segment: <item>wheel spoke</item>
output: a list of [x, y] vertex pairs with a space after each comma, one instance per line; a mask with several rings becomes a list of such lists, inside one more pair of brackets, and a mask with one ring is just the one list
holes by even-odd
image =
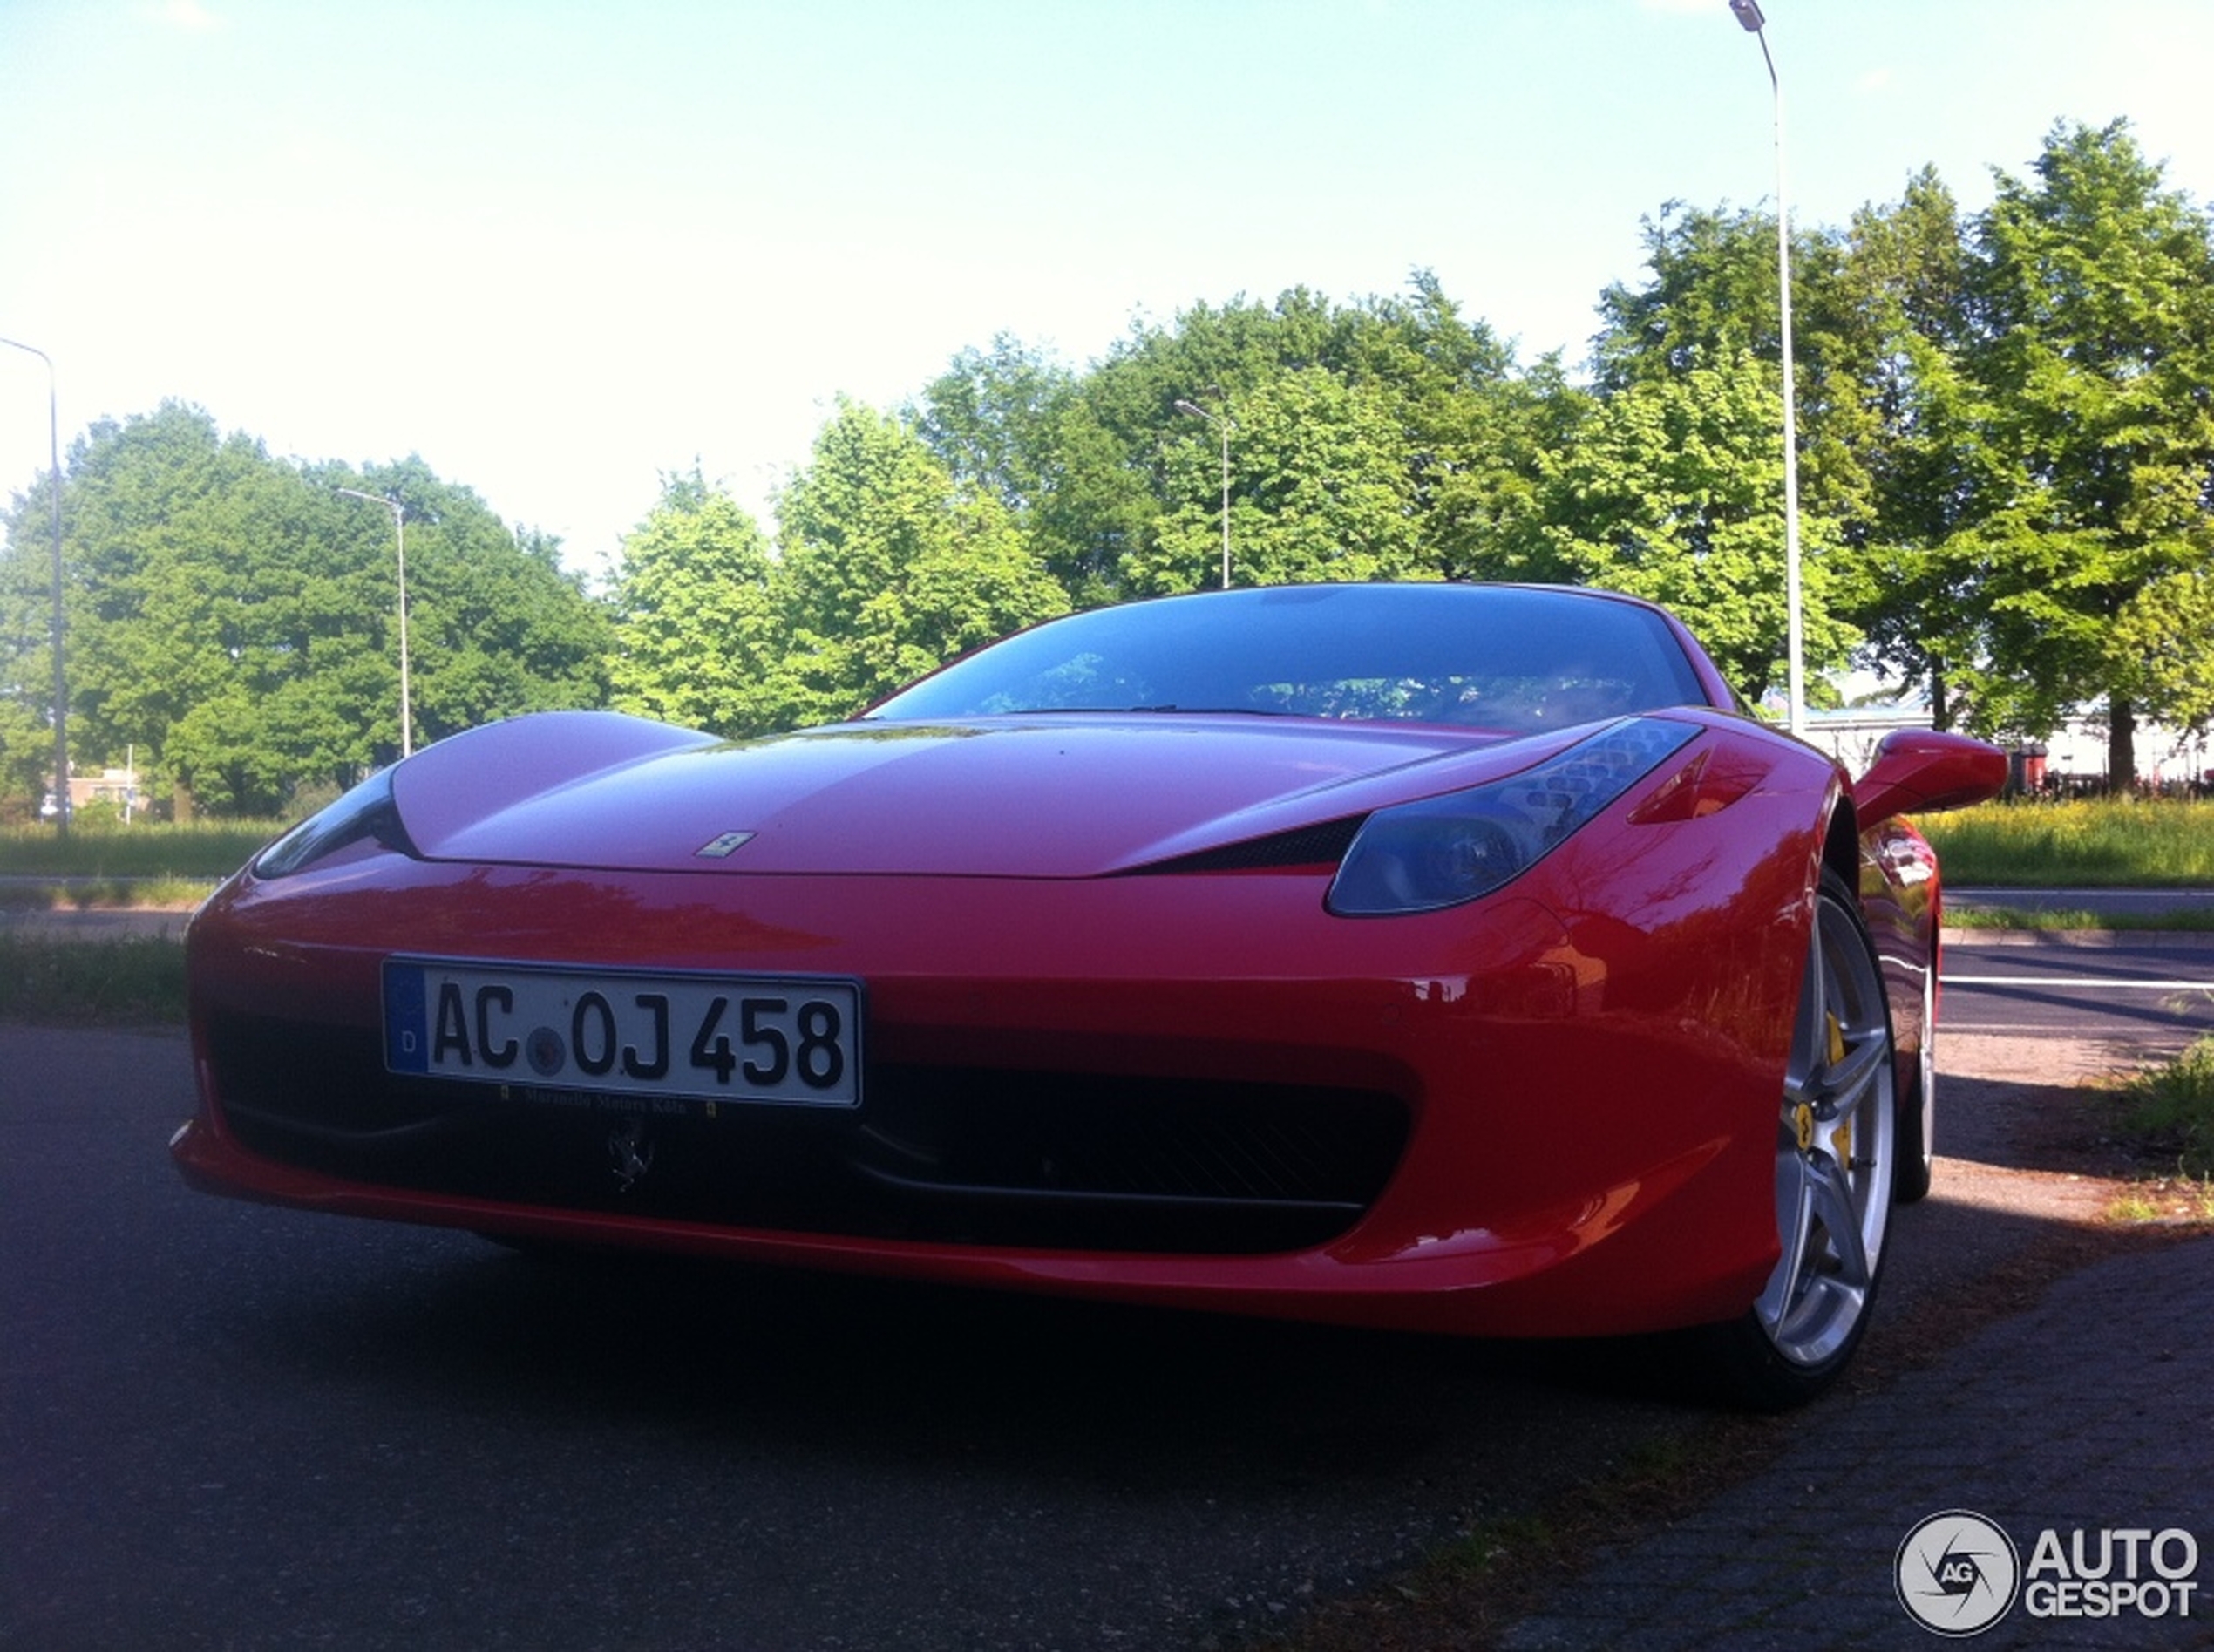
[[1811, 948], [1800, 996], [1798, 1014], [1793, 1031], [1786, 1077], [1787, 1096], [1793, 1099], [1815, 1099], [1812, 1091], [1827, 1064], [1825, 1019], [1827, 1003], [1822, 948], [1818, 943]]
[[1862, 1110], [1891, 1058], [1888, 1040], [1875, 1037], [1864, 1037], [1849, 1042], [1844, 1060], [1821, 1071], [1810, 1089], [1833, 1117], [1850, 1118]]
[[1864, 1241], [1860, 1212], [1856, 1209], [1848, 1170], [1826, 1154], [1816, 1154], [1809, 1166], [1807, 1180], [1814, 1216], [1821, 1227], [1835, 1264], [1834, 1276], [1838, 1283], [1864, 1291], [1871, 1276], [1869, 1255]]
[[1776, 1187], [1777, 1222], [1783, 1254], [1757, 1305], [1757, 1311], [1774, 1340], [1783, 1341], [1785, 1325], [1802, 1288], [1813, 1230], [1813, 1199], [1804, 1159], [1795, 1149], [1779, 1156]]

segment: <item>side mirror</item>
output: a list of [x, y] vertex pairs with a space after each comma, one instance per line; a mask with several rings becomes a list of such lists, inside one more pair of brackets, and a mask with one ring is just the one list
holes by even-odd
[[2000, 749], [1963, 736], [1929, 730], [1898, 730], [1886, 736], [1878, 745], [1874, 762], [1853, 785], [1857, 823], [1861, 831], [1900, 813], [1936, 812], [1965, 807], [1998, 795], [2007, 783], [2009, 760]]

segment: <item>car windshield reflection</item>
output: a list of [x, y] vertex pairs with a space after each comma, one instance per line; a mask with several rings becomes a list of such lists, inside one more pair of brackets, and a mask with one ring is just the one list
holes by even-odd
[[1516, 732], [1554, 728], [1706, 701], [1690, 663], [1661, 617], [1639, 603], [1593, 600], [1590, 593], [1529, 588], [1410, 584], [1393, 586], [1318, 586], [1212, 593], [1100, 608], [1039, 626], [961, 660], [873, 709], [869, 719], [941, 719], [1081, 712], [1261, 716], [1454, 724]]

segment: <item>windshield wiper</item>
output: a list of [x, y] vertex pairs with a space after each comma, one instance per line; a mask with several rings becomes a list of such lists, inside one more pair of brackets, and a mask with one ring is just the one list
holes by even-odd
[[1279, 717], [1301, 715], [1292, 711], [1271, 708], [1246, 706], [1207, 706], [1188, 705], [1170, 703], [1162, 704], [1134, 706], [1126, 709], [1130, 713], [1148, 714], [1172, 714], [1202, 716], [1232, 716]]

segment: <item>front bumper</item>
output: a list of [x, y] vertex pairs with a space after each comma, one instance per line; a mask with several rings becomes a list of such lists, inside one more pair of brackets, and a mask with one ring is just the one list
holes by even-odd
[[[1314, 874], [1164, 876], [1066, 881], [943, 879], [729, 880], [431, 866], [389, 856], [223, 892], [196, 920], [190, 942], [200, 1112], [173, 1146], [180, 1169], [203, 1189], [313, 1208], [560, 1242], [622, 1246], [1352, 1323], [1489, 1335], [1578, 1335], [1651, 1329], [1729, 1317], [1750, 1302], [1773, 1262], [1774, 1097], [1796, 976], [1724, 908], [1692, 933], [1749, 940], [1693, 947], [1677, 931], [1572, 915], [1576, 856], [1563, 854], [1502, 897], [1423, 918], [1347, 922], [1324, 914]], [[391, 1078], [378, 1057], [377, 965], [393, 951], [546, 962], [852, 974], [868, 982], [870, 1064], [860, 1114], [834, 1120], [733, 1107], [714, 1120], [651, 1121], [652, 1171], [620, 1186], [608, 1139], [628, 1115], [613, 1098], [547, 1098]], [[1741, 899], [1771, 899], [1756, 874]]]

